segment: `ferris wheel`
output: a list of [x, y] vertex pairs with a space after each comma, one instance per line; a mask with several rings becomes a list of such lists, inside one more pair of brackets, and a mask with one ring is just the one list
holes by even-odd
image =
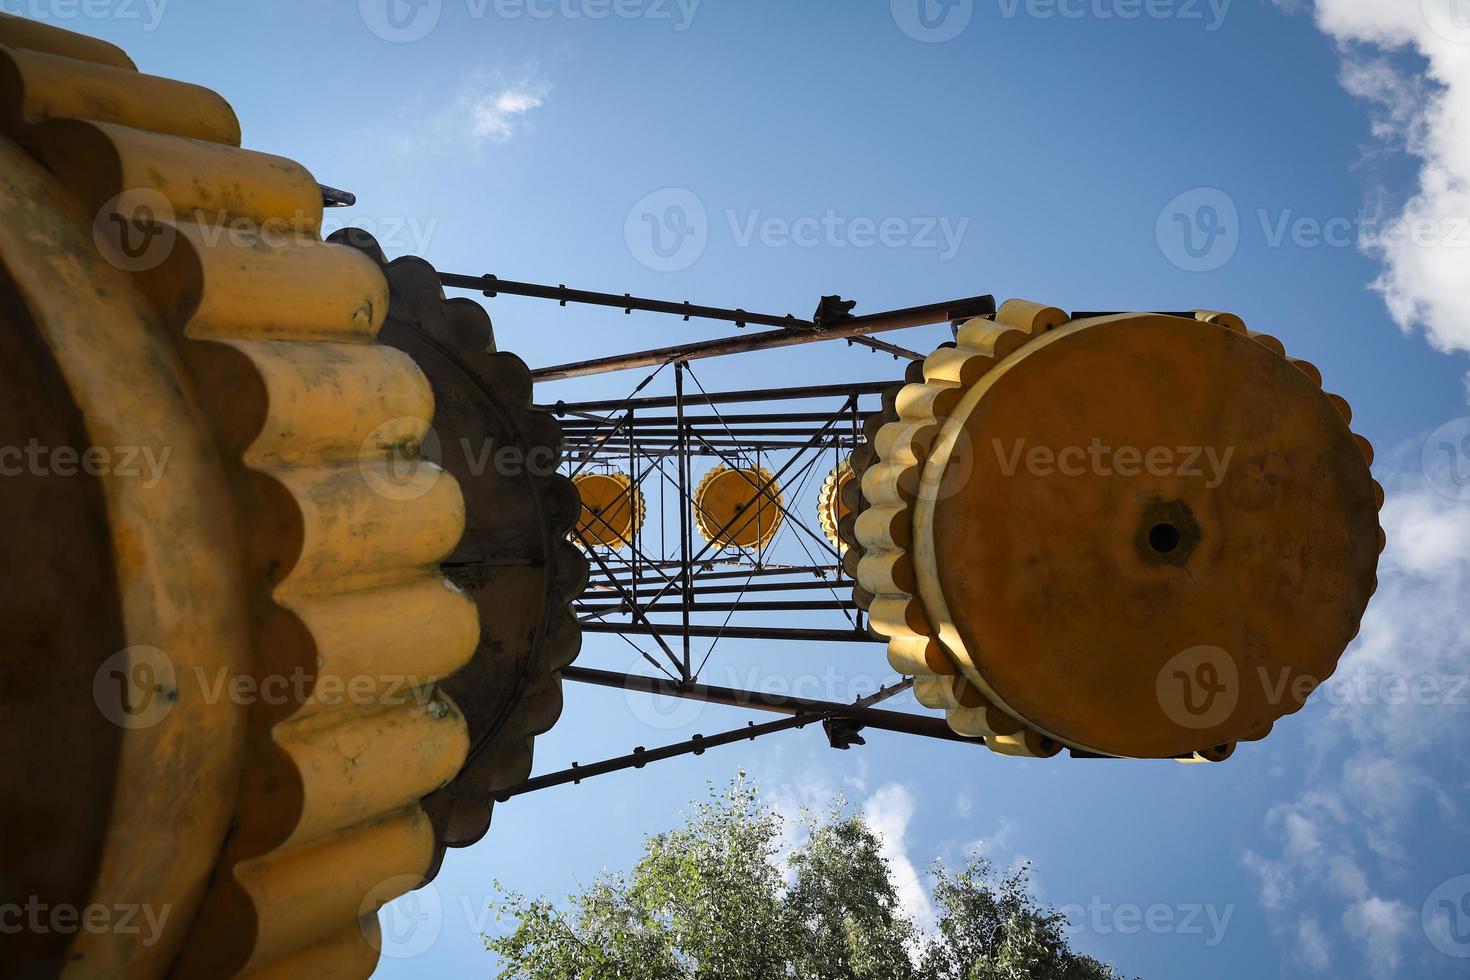
[[[6, 15], [0, 18], [0, 258], [4, 264], [4, 446], [130, 447], [168, 460], [153, 486], [113, 465], [63, 480], [60, 466], [2, 480], [9, 632], [0, 686], [7, 690], [5, 788], [18, 849], [5, 889], [76, 904], [148, 901], [178, 909], [152, 947], [113, 933], [28, 934], [25, 960], [96, 976], [366, 976], [377, 962], [376, 908], [433, 877], [446, 850], [481, 839], [499, 800], [809, 726], [842, 750], [880, 729], [1067, 765], [1105, 757], [1220, 762], [1294, 712], [1334, 670], [1375, 588], [1383, 496], [1345, 399], [1325, 391], [1319, 371], [1229, 312], [1087, 311], [984, 295], [871, 314], [830, 295], [806, 318], [438, 271], [420, 257], [389, 259], [363, 231], [321, 235], [323, 208], [350, 201], [290, 160], [244, 149], [234, 110], [214, 91], [143, 73], [112, 44]], [[558, 721], [565, 681], [746, 707], [772, 719], [532, 776], [532, 742]], [[506, 296], [733, 324], [731, 336], [532, 369], [498, 344], [484, 301]], [[703, 674], [722, 640], [852, 645], [892, 679], [850, 703], [709, 685]], [[846, 380], [841, 359], [810, 386], [706, 385], [705, 361], [808, 344], [860, 346], [905, 363], [887, 381]], [[575, 664], [584, 635], [611, 634], [639, 651], [641, 674]], [[873, 335], [921, 325], [948, 325], [948, 341], [916, 353]], [[577, 379], [617, 372], [630, 379], [623, 399], [577, 397]], [[878, 704], [911, 689], [923, 713]]]

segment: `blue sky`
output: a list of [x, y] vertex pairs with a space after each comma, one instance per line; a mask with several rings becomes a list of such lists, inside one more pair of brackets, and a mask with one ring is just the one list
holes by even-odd
[[[741, 0], [425, 0], [390, 0], [305, 0], [228, 4], [188, 0], [5, 0], [3, 8], [115, 40], [147, 71], [207, 84], [234, 103], [250, 147], [290, 156], [361, 202], [333, 219], [374, 230], [391, 254], [419, 253], [442, 269], [806, 315], [825, 292], [859, 300], [858, 313], [990, 292], [1080, 309], [1225, 309], [1314, 362], [1356, 409], [1355, 428], [1379, 447], [1376, 475], [1391, 491], [1381, 589], [1334, 688], [1223, 766], [1015, 760], [873, 732], [866, 747], [838, 754], [808, 731], [532, 795], [499, 808], [487, 840], [450, 858], [434, 888], [438, 925], [385, 958], [379, 976], [488, 975], [494, 964], [477, 939], [494, 879], [525, 892], [559, 894], [636, 858], [643, 835], [673, 825], [683, 804], [745, 766], [787, 812], [840, 791], [875, 818], [914, 905], [926, 863], [980, 846], [999, 863], [1034, 860], [1043, 898], [1073, 911], [1078, 946], [1145, 978], [1470, 976], [1470, 784], [1466, 776], [1470, 657], [1470, 505], [1452, 478], [1470, 464], [1466, 377], [1470, 327], [1470, 11], [1461, 0], [1215, 0]], [[499, 343], [534, 366], [718, 334], [717, 327], [507, 298], [489, 301]], [[562, 723], [537, 744], [538, 771], [743, 724], [750, 714], [716, 707], [663, 719], [614, 692], [570, 687]], [[773, 687], [821, 674], [836, 697], [887, 678], [879, 646], [721, 645], [715, 681]], [[889, 357], [830, 345], [695, 365], [706, 388], [896, 377]], [[549, 385], [540, 399], [622, 396], [641, 376], [620, 375]], [[583, 664], [631, 669], [633, 652], [614, 637], [588, 637]], [[678, 204], [692, 236], [666, 224], [661, 256], [642, 215], [669, 216]], [[922, 351], [944, 339], [944, 327], [889, 338]]]

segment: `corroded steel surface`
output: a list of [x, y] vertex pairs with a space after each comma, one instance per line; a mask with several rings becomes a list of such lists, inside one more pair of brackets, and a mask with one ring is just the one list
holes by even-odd
[[923, 363], [922, 376], [887, 398], [862, 459], [862, 513], [853, 521], [860, 600], [868, 604], [873, 631], [888, 639], [892, 665], [915, 676], [918, 699], [945, 712], [958, 732], [983, 736], [997, 752], [1054, 755], [1064, 744], [1093, 754], [1223, 759], [1237, 741], [1261, 738], [1332, 674], [1375, 588], [1383, 490], [1370, 478], [1371, 446], [1350, 431], [1347, 403], [1322, 391], [1319, 371], [1231, 315], [1202, 312], [1193, 319], [1154, 314], [1124, 314], [1073, 321], [1058, 309], [1012, 300], [992, 319], [971, 320]]

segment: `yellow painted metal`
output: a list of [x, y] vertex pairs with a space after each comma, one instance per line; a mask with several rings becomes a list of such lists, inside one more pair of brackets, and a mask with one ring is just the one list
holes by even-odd
[[1116, 756], [1224, 759], [1237, 741], [1261, 738], [1332, 674], [1375, 589], [1382, 490], [1370, 477], [1371, 447], [1349, 430], [1344, 401], [1323, 393], [1315, 367], [1286, 357], [1279, 340], [1246, 330], [1239, 317], [1203, 312], [1194, 320], [1137, 313], [1071, 322], [1056, 308], [1012, 301], [992, 320], [973, 320], [924, 364], [924, 379], [896, 393], [893, 413], [874, 438], [874, 460], [861, 477], [866, 510], [856, 520], [860, 588], [871, 594], [871, 626], [890, 641], [890, 660], [920, 675], [919, 700], [947, 712], [954, 727], [1008, 754], [1050, 755], [1063, 745]]
[[128, 70], [136, 70], [134, 63], [121, 49], [107, 42], [13, 15], [0, 13], [0, 45], [18, 49], [45, 53]]
[[[6, 360], [7, 380], [54, 364], [23, 429], [8, 433], [7, 445], [24, 446], [33, 438], [53, 453], [105, 450], [109, 464], [95, 475], [29, 473], [0, 480], [8, 555], [29, 554], [34, 569], [7, 566], [7, 619], [12, 636], [46, 637], [43, 646], [7, 642], [3, 667], [7, 738], [34, 751], [5, 753], [6, 784], [52, 799], [17, 816], [27, 836], [8, 845], [15, 897], [83, 908], [95, 902], [172, 910], [159, 943], [145, 948], [130, 936], [81, 930], [61, 949], [28, 932], [17, 940], [42, 947], [14, 955], [55, 963], [74, 955], [96, 976], [159, 975], [178, 951], [231, 820], [244, 755], [245, 707], [205, 701], [196, 683], [180, 689], [178, 679], [249, 671], [248, 608], [228, 482], [186, 365], [145, 297], [128, 275], [101, 257], [65, 189], [8, 134], [0, 139], [0, 258], [18, 296], [6, 296], [6, 337], [22, 338], [30, 358]], [[133, 717], [101, 710], [89, 695], [100, 672], [102, 685], [121, 684], [115, 705], [135, 709]], [[140, 466], [123, 467], [123, 454], [166, 462], [154, 487]], [[157, 688], [141, 684], [161, 662], [149, 650], [162, 651], [175, 683], [159, 671]], [[88, 556], [92, 566], [74, 579], [64, 555], [72, 551]], [[46, 418], [76, 418], [68, 431], [47, 434]], [[90, 484], [98, 506], [83, 511], [79, 484]], [[108, 787], [105, 799], [90, 798], [85, 783]], [[76, 625], [103, 621], [115, 627], [74, 631]], [[189, 774], [183, 793], [175, 774]]]
[[[53, 473], [0, 482], [6, 535], [49, 564], [28, 575], [12, 572], [7, 621], [46, 626], [40, 646], [4, 653], [4, 686], [37, 694], [21, 719], [39, 750], [6, 757], [5, 785], [54, 786], [57, 798], [22, 815], [36, 848], [11, 886], [73, 904], [168, 908], [161, 941], [147, 946], [126, 933], [81, 930], [26, 951], [67, 976], [367, 976], [376, 961], [375, 907], [419, 881], [434, 857], [434, 831], [418, 800], [456, 774], [468, 748], [463, 717], [435, 682], [468, 661], [480, 637], [475, 605], [443, 579], [437, 565], [459, 542], [465, 518], [458, 484], [445, 474], [414, 496], [382, 492], [406, 458], [415, 459], [434, 409], [428, 385], [410, 358], [376, 343], [388, 296], [376, 264], [356, 250], [320, 241], [320, 192], [299, 164], [237, 148], [240, 132], [228, 104], [205, 89], [140, 74], [110, 45], [0, 17], [0, 255], [8, 285], [2, 297], [10, 360], [55, 382], [11, 385], [8, 441], [40, 432], [76, 451], [152, 449], [164, 461], [153, 483], [123, 468], [58, 481]], [[138, 688], [120, 707], [156, 713], [144, 726], [107, 710], [112, 681]], [[79, 559], [93, 560], [74, 582], [59, 577]], [[72, 620], [99, 624], [86, 632], [63, 625]]]
[[323, 207], [319, 188], [306, 168], [288, 159], [220, 144], [176, 137], [107, 122], [58, 119], [32, 129], [28, 142], [90, 210], [100, 209], [120, 187], [182, 217], [194, 219], [209, 231], [226, 237], [235, 234], [286, 240], [293, 234], [319, 233]]
[[240, 144], [239, 124], [232, 109], [220, 96], [201, 87], [144, 74], [128, 69], [44, 52], [7, 47], [0, 49], [0, 87], [8, 94], [0, 101], [1, 121], [10, 132], [51, 119], [86, 119], [98, 122], [112, 122], [144, 130], [235, 146]]
[[820, 489], [818, 499], [818, 520], [824, 535], [841, 554], [847, 548], [840, 535], [840, 526], [843, 519], [851, 513], [851, 507], [843, 498], [843, 490], [856, 478], [850, 459], [844, 461], [828, 473]]
[[573, 479], [581, 502], [580, 514], [573, 539], [577, 544], [615, 548], [627, 547], [642, 524], [645, 516], [645, 502], [641, 490], [633, 485], [629, 477], [621, 472], [593, 473], [581, 473]]
[[783, 497], [770, 472], [762, 466], [733, 468], [721, 465], [707, 472], [696, 487], [694, 501], [696, 527], [704, 539], [719, 546], [758, 550], [764, 549], [774, 538], [782, 522]]

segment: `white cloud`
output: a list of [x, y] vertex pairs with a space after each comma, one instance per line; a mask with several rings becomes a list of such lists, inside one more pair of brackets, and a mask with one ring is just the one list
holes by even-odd
[[[1002, 853], [1011, 848], [1018, 834], [1019, 827], [1013, 819], [1002, 816], [993, 832], [985, 837], [973, 841], [964, 847], [967, 854], [975, 854], [997, 863], [1003, 863]], [[1016, 862], [1012, 861], [1008, 866], [1014, 866]]]
[[1407, 906], [1399, 902], [1370, 897], [1349, 907], [1342, 917], [1343, 928], [1363, 953], [1370, 973], [1375, 977], [1387, 978], [1396, 976], [1401, 959], [1401, 946], [1415, 917]]
[[866, 755], [859, 755], [853, 762], [851, 769], [844, 777], [845, 784], [851, 786], [856, 793], [867, 793], [868, 781], [870, 773], [870, 764]]
[[1414, 579], [1430, 581], [1440, 576], [1462, 574], [1466, 554], [1470, 552], [1470, 506], [1422, 493], [1394, 495], [1386, 500], [1382, 519], [1395, 527], [1395, 546], [1384, 554], [1384, 567]]
[[[1361, 959], [1373, 977], [1387, 980], [1395, 976], [1411, 918], [1404, 902], [1377, 894], [1355, 843], [1372, 819], [1344, 805], [1339, 797], [1319, 789], [1306, 792], [1301, 800], [1273, 808], [1267, 819], [1267, 831], [1280, 845], [1279, 855], [1273, 858], [1248, 850], [1242, 862], [1259, 880], [1261, 905], [1279, 922], [1285, 923], [1292, 908], [1326, 906], [1341, 909], [1340, 920], [1345, 936], [1361, 951]], [[1327, 965], [1327, 941], [1313, 913], [1304, 913], [1295, 932], [1294, 956], [1307, 968], [1320, 972]]]
[[1258, 877], [1260, 885], [1260, 902], [1268, 912], [1279, 912], [1287, 908], [1295, 898], [1295, 890], [1291, 872], [1286, 862], [1271, 860], [1262, 856], [1254, 850], [1247, 850], [1243, 856], [1242, 864]]
[[1332, 695], [1327, 711], [1309, 711], [1305, 784], [1296, 799], [1273, 806], [1266, 818], [1266, 832], [1277, 848], [1274, 854], [1247, 851], [1242, 864], [1258, 879], [1261, 905], [1295, 938], [1294, 954], [1308, 969], [1325, 969], [1327, 949], [1319, 921], [1338, 920], [1363, 969], [1380, 980], [1398, 976], [1406, 945], [1417, 940], [1417, 910], [1423, 895], [1394, 893], [1411, 861], [1413, 818], [1427, 814], [1453, 819], [1458, 788], [1441, 786], [1435, 773], [1455, 780], [1467, 757], [1463, 734], [1470, 719], [1464, 678], [1470, 674], [1470, 615], [1463, 598], [1470, 593], [1470, 505], [1439, 496], [1417, 478], [1390, 481], [1382, 521], [1390, 542], [1379, 567], [1380, 588], [1364, 618], [1362, 631], [1323, 693]]
[[1296, 957], [1299, 963], [1312, 972], [1325, 972], [1330, 962], [1329, 943], [1316, 918], [1306, 917], [1301, 922], [1298, 929]]
[[542, 83], [523, 82], [468, 95], [467, 108], [471, 135], [475, 142], [489, 141], [503, 144], [510, 140], [528, 113], [541, 106], [549, 92], [549, 87]]
[[420, 155], [426, 151], [444, 151], [468, 147], [478, 149], [488, 144], [504, 145], [525, 130], [534, 111], [544, 106], [553, 87], [532, 68], [513, 80], [500, 73], [477, 67], [464, 76], [447, 104], [437, 111], [425, 112], [420, 123], [397, 139], [398, 150], [405, 154]]
[[790, 855], [805, 843], [809, 835], [809, 820], [813, 813], [821, 813], [838, 798], [838, 790], [824, 774], [816, 770], [807, 770], [798, 776], [794, 782], [778, 782], [773, 778], [768, 783], [776, 787], [763, 793], [765, 800], [781, 820], [781, 836], [771, 863], [782, 871], [788, 885], [794, 882], [795, 874], [789, 863]]
[[[1382, 295], [1392, 317], [1406, 332], [1421, 326], [1432, 344], [1442, 351], [1470, 351], [1470, 167], [1470, 26], [1456, 10], [1461, 0], [1315, 0], [1315, 17], [1320, 28], [1339, 43], [1343, 59], [1342, 82], [1346, 90], [1370, 104], [1375, 137], [1401, 147], [1421, 160], [1416, 190], [1401, 205], [1387, 209], [1407, 234], [1381, 237], [1364, 249], [1382, 261], [1383, 269], [1373, 288]], [[1401, 67], [1405, 61], [1417, 62], [1423, 73]]]
[[[1389, 542], [1379, 566], [1380, 587], [1364, 619], [1361, 634], [1344, 659], [1339, 671], [1359, 684], [1343, 690], [1365, 692], [1341, 698], [1330, 714], [1340, 733], [1350, 733], [1367, 748], [1377, 748], [1366, 757], [1406, 760], [1457, 742], [1466, 722], [1465, 689], [1455, 690], [1459, 679], [1470, 673], [1470, 620], [1463, 598], [1470, 593], [1470, 504], [1450, 500], [1428, 489], [1422, 479], [1391, 481], [1381, 518]], [[1399, 785], [1430, 785], [1416, 768], [1398, 775]], [[1401, 678], [1422, 686], [1419, 692], [1397, 691], [1389, 685]]]
[[879, 788], [863, 806], [864, 817], [879, 839], [882, 856], [888, 861], [896, 887], [900, 905], [913, 922], [923, 930], [932, 929], [935, 923], [934, 911], [926, 889], [907, 851], [908, 830], [916, 809], [915, 800], [910, 790], [901, 784], [888, 784]]
[[955, 807], [956, 813], [960, 818], [965, 819], [969, 818], [973, 810], [973, 801], [968, 792], [961, 791], [957, 797]]

